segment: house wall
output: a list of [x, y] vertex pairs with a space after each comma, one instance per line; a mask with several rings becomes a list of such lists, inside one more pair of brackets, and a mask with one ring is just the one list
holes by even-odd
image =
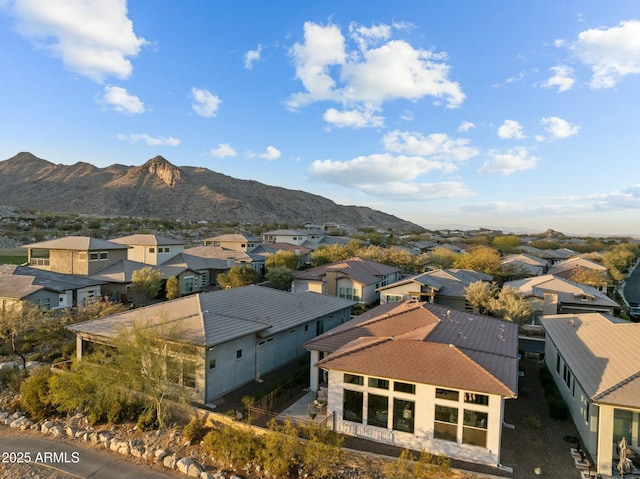
[[392, 298], [395, 296], [401, 296], [403, 301], [404, 300], [410, 299], [410, 292], [416, 292], [420, 290], [420, 285], [414, 283], [410, 283], [391, 287], [379, 292], [380, 300], [380, 304], [385, 304], [389, 302], [395, 302], [399, 300]]
[[[89, 275], [94, 274], [122, 259], [127, 259], [127, 249], [117, 250], [91, 251], [61, 250], [50, 250], [50, 263], [49, 270], [55, 272], [66, 274]], [[94, 260], [90, 259], [91, 253], [96, 253], [100, 256]]]
[[60, 293], [45, 289], [41, 289], [31, 294], [24, 299], [37, 306], [42, 310], [48, 310], [58, 308], [60, 302], [59, 298], [59, 294]]
[[573, 372], [565, 362], [561, 354], [551, 339], [547, 336], [545, 344], [545, 362], [568, 408], [573, 421], [581, 437], [583, 447], [593, 456], [597, 455], [598, 429], [598, 406], [593, 404], [581, 385], [576, 381]]
[[[205, 363], [207, 381], [206, 392], [206, 403], [230, 391], [290, 362], [296, 358], [308, 354], [306, 350], [300, 348], [300, 344], [312, 339], [323, 332], [341, 324], [349, 319], [349, 308], [335, 313], [317, 318], [307, 323], [298, 325], [272, 335], [265, 334], [261, 336], [251, 335], [216, 346], [207, 351]], [[242, 349], [242, 358], [237, 360], [237, 353], [238, 349]], [[215, 367], [211, 368], [211, 360], [215, 360]]]
[[[500, 396], [488, 395], [488, 405], [471, 404], [464, 402], [465, 392], [460, 390], [458, 399], [454, 400], [436, 398], [436, 386], [425, 384], [415, 384], [415, 394], [395, 391], [392, 378], [386, 378], [389, 382], [389, 389], [369, 388], [368, 381], [369, 377], [364, 376], [363, 385], [344, 383], [344, 371], [329, 371], [328, 412], [335, 412], [336, 430], [342, 433], [416, 450], [426, 450], [434, 454], [443, 454], [451, 458], [495, 466], [500, 463], [500, 449], [504, 408], [504, 400]], [[464, 428], [463, 420], [465, 416], [464, 411], [476, 415], [487, 414], [485, 447], [463, 444], [462, 440]], [[434, 434], [436, 411], [436, 405], [458, 409], [457, 423], [451, 427], [455, 428], [456, 440], [435, 439]], [[414, 402], [414, 433], [395, 430], [393, 426], [393, 408], [395, 399]], [[380, 427], [368, 424], [369, 420], [368, 413], [369, 394], [389, 397], [387, 427]], [[346, 419], [343, 409], [344, 389], [363, 393], [362, 423]]]

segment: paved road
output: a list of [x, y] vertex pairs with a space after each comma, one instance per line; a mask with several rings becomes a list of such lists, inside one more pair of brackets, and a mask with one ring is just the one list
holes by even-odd
[[627, 302], [635, 302], [640, 304], [640, 266], [634, 269], [630, 275], [626, 278], [623, 293]]
[[11, 430], [3, 427], [0, 433], [0, 460], [15, 460], [17, 456], [9, 455], [9, 453], [21, 453], [24, 459], [27, 452], [34, 463], [39, 452], [41, 458], [46, 459], [40, 464], [70, 473], [79, 478], [88, 479], [176, 479], [176, 475], [166, 474], [141, 465], [134, 464], [119, 457], [114, 453], [101, 452], [90, 449], [80, 444], [68, 443], [57, 440], [34, 436]]

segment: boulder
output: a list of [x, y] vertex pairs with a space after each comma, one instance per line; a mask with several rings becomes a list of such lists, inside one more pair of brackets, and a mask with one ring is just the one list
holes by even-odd
[[194, 460], [190, 457], [185, 457], [177, 461], [176, 467], [179, 471], [185, 474], [189, 473], [188, 472], [189, 466], [191, 466], [194, 462]]
[[64, 430], [62, 426], [60, 425], [54, 425], [49, 429], [49, 433], [54, 436], [56, 437], [60, 437], [64, 435]]
[[160, 448], [160, 449], [155, 450], [154, 455], [156, 459], [156, 461], [160, 462], [161, 461], [168, 455], [168, 451], [165, 449]]
[[163, 459], [163, 463], [164, 467], [171, 469], [174, 469], [176, 465], [177, 459], [178, 458], [174, 455], [168, 455]]
[[51, 428], [52, 426], [53, 428], [54, 424], [52, 421], [46, 421], [42, 424], [41, 431], [43, 434], [47, 434]]
[[190, 477], [199, 478], [203, 470], [203, 467], [198, 463], [194, 461], [188, 468], [187, 471], [187, 475]]

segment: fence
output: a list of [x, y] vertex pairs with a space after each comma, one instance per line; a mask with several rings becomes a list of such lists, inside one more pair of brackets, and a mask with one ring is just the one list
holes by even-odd
[[312, 423], [333, 430], [335, 413], [331, 412], [328, 416], [320, 420], [316, 421], [310, 418], [305, 420], [299, 418], [281, 414], [276, 412], [263, 409], [251, 406], [249, 409], [249, 421], [252, 425], [263, 428], [268, 428], [269, 424], [272, 420], [283, 423], [288, 420], [295, 425], [304, 426]]

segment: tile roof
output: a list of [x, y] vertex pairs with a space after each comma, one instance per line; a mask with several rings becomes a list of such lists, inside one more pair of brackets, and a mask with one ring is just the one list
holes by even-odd
[[600, 313], [583, 313], [585, 314], [544, 316], [541, 321], [548, 338], [556, 346], [572, 372], [576, 381], [581, 385], [587, 395], [596, 402], [640, 409], [640, 327], [640, 323], [633, 323]]
[[353, 280], [365, 285], [375, 284], [385, 275], [400, 271], [399, 268], [354, 257], [340, 262], [331, 263], [307, 270], [296, 274], [296, 279], [321, 281], [328, 271], [336, 271]]
[[480, 281], [491, 281], [493, 276], [469, 270], [455, 269], [440, 269], [418, 275], [378, 288], [377, 291], [381, 291], [390, 289], [394, 287], [411, 283], [416, 283], [433, 288], [436, 291], [442, 296], [457, 297], [464, 297], [466, 287], [473, 282]]
[[558, 299], [561, 303], [570, 304], [574, 304], [581, 303], [583, 295], [590, 298], [590, 305], [613, 307], [619, 306], [619, 304], [600, 291], [590, 286], [570, 281], [566, 279], [549, 274], [507, 282], [503, 285], [512, 287], [516, 289], [526, 297], [534, 297], [543, 298], [545, 292], [553, 292], [558, 293]]
[[172, 245], [185, 245], [182, 241], [153, 234], [136, 234], [117, 238], [109, 240], [115, 243], [127, 245], [159, 246]]
[[214, 346], [250, 334], [260, 333], [270, 335], [314, 320], [319, 317], [341, 311], [354, 305], [354, 301], [308, 292], [295, 294], [258, 286], [246, 286], [246, 287], [222, 290], [188, 296], [103, 318], [73, 325], [68, 327], [72, 331], [106, 339], [116, 337], [120, 328], [149, 322], [157, 325], [170, 323], [179, 325], [180, 329], [184, 331], [183, 338], [185, 342], [202, 346]]
[[404, 302], [381, 306], [371, 310], [366, 318], [358, 317], [304, 344], [307, 349], [333, 353], [318, 363], [320, 367], [385, 377], [500, 394], [511, 397], [517, 394], [517, 325], [494, 318], [455, 310], [431, 303]]
[[68, 236], [63, 238], [59, 238], [47, 241], [39, 242], [26, 245], [24, 247], [31, 249], [49, 249], [53, 250], [57, 249], [66, 250], [91, 251], [102, 250], [127, 249], [131, 247], [125, 245], [119, 244], [115, 242], [84, 236]]

